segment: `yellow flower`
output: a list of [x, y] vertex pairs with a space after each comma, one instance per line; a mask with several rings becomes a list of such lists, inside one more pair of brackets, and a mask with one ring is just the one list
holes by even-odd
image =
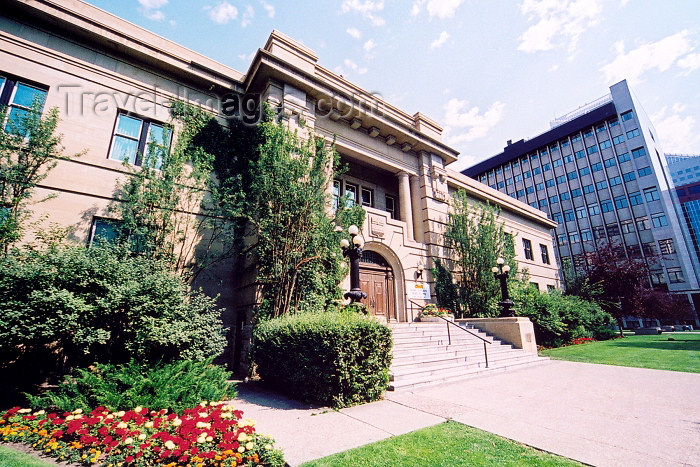
[[168, 450], [173, 450], [176, 446], [174, 442], [170, 440], [169, 440], [165, 442], [164, 445]]
[[265, 450], [270, 450], [272, 449], [272, 445], [270, 444], [266, 444], [264, 447]]
[[83, 412], [83, 410], [79, 408], [77, 409], [76, 409], [71, 413], [76, 414], [82, 414]]
[[245, 445], [246, 449], [250, 450], [254, 448], [254, 444], [253, 442], [249, 442]]
[[125, 445], [126, 444], [131, 444], [133, 443], [133, 439], [130, 437], [129, 437], [124, 440]]
[[209, 442], [213, 441], [213, 437], [212, 436], [208, 436], [205, 438], [207, 442]]
[[137, 406], [134, 410], [135, 412], [140, 413], [142, 411], [143, 407], [139, 406]]
[[153, 428], [153, 426], [154, 426], [152, 421], [149, 421], [144, 424], [144, 426], [147, 428]]
[[146, 439], [147, 435], [144, 433], [142, 433], [138, 435], [138, 439], [141, 440], [142, 440]]
[[35, 411], [34, 415], [42, 415], [46, 413], [45, 410], [40, 410], [36, 412]]
[[116, 416], [123, 417], [125, 415], [125, 411], [120, 411], [115, 413]]
[[240, 442], [246, 442], [248, 438], [248, 435], [245, 433], [240, 433], [237, 439]]
[[239, 448], [237, 449], [239, 453], [241, 453], [245, 452], [245, 447], [243, 446], [239, 446]]
[[178, 418], [176, 418], [171, 422], [173, 426], [180, 426], [182, 424], [182, 420]]

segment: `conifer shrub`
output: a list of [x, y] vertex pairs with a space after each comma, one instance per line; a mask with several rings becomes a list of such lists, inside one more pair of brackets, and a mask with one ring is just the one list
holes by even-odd
[[264, 383], [295, 398], [339, 408], [379, 399], [388, 386], [392, 343], [391, 330], [373, 318], [350, 312], [325, 312], [316, 314], [308, 313], [280, 317], [259, 323], [254, 332], [254, 361], [257, 366], [257, 371]]
[[195, 407], [203, 401], [218, 401], [231, 399], [236, 396], [235, 386], [227, 380], [232, 376], [223, 367], [211, 364], [211, 360], [200, 362], [187, 360], [146, 365], [133, 360], [127, 363], [119, 365], [99, 364], [93, 367], [76, 370], [75, 376], [69, 376], [54, 390], [38, 396], [28, 396], [30, 406], [69, 412], [79, 408], [88, 413], [92, 408], [101, 406], [113, 411], [130, 410], [136, 407], [147, 407], [153, 410], [167, 409], [179, 414], [188, 408]]

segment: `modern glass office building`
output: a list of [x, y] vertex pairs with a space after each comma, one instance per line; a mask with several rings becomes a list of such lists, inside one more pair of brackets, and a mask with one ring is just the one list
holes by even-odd
[[697, 270], [693, 264], [696, 254], [690, 255], [683, 235], [684, 227], [674, 206], [676, 198], [654, 127], [624, 80], [610, 87], [610, 93], [552, 122], [550, 130], [531, 139], [509, 142], [502, 152], [462, 172], [467, 175], [545, 212], [558, 223], [554, 236], [555, 251], [563, 272], [572, 268], [585, 269], [589, 252], [608, 242], [622, 246], [628, 256], [649, 260], [652, 271], [650, 280], [653, 285], [686, 294], [700, 308], [700, 291]]

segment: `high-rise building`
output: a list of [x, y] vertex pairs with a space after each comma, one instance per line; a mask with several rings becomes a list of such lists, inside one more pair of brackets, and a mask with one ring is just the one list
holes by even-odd
[[551, 129], [531, 139], [508, 143], [503, 152], [467, 169], [463, 173], [515, 198], [543, 211], [558, 224], [555, 233], [555, 251], [563, 272], [572, 268], [585, 269], [588, 253], [608, 242], [623, 246], [628, 256], [655, 260], [650, 262], [652, 284], [674, 292], [687, 294], [696, 307], [700, 307], [700, 290], [694, 254], [690, 254], [683, 235], [684, 228], [674, 206], [673, 184], [667, 175], [666, 160], [660, 147], [655, 129], [625, 80], [611, 86], [609, 94], [551, 122]]

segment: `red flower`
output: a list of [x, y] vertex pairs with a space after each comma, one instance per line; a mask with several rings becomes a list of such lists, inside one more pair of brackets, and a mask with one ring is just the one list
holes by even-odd
[[131, 462], [135, 459], [134, 456], [128, 455], [130, 456], [127, 456], [124, 460], [127, 462]]

